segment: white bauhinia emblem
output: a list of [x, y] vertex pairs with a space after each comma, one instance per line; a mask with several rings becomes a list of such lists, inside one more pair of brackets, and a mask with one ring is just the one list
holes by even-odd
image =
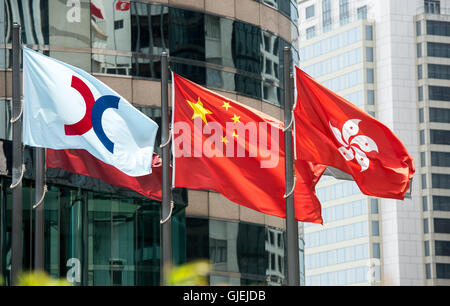
[[361, 172], [367, 170], [369, 166], [369, 160], [364, 152], [369, 152], [374, 151], [378, 152], [378, 148], [375, 142], [369, 137], [362, 135], [357, 135], [359, 131], [358, 123], [362, 120], [356, 119], [349, 119], [343, 126], [342, 131], [342, 135], [339, 129], [332, 126], [330, 121], [329, 124], [331, 129], [334, 135], [339, 142], [342, 146], [338, 150], [347, 161], [350, 161], [354, 159], [358, 162], [361, 167]]

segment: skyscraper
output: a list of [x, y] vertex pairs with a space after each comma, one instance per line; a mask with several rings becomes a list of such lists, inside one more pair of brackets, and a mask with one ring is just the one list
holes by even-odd
[[401, 140], [415, 160], [416, 171], [410, 197], [402, 201], [363, 196], [354, 182], [324, 177], [316, 188], [323, 205], [324, 226], [304, 226], [306, 285], [446, 285], [450, 284], [450, 177], [449, 173], [450, 139], [450, 80], [450, 14], [450, 1], [407, 0], [338, 0], [299, 0], [300, 58], [300, 67], [324, 85], [347, 99], [390, 127]]

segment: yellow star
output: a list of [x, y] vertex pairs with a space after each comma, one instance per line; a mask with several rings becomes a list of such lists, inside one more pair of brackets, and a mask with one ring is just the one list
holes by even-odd
[[240, 137], [239, 136], [236, 132], [237, 131], [233, 131], [233, 135], [232, 136], [236, 138]]
[[203, 107], [203, 103], [201, 101], [199, 97], [197, 103], [193, 103], [188, 100], [186, 100], [187, 102], [191, 107], [194, 111], [194, 113], [192, 117], [192, 119], [199, 117], [201, 117], [203, 121], [207, 124], [206, 116], [207, 114], [211, 114], [213, 113], [209, 110]]
[[231, 107], [229, 103], [225, 101], [224, 100], [224, 104], [221, 106], [224, 107], [226, 110], [227, 112], [229, 107], [230, 108]]
[[241, 116], [237, 116], [235, 113], [233, 118], [230, 119], [234, 121], [234, 124], [236, 124], [236, 123], [241, 121], [239, 121], [240, 117]]
[[222, 138], [222, 143], [223, 143], [227, 144], [227, 140], [226, 136]]

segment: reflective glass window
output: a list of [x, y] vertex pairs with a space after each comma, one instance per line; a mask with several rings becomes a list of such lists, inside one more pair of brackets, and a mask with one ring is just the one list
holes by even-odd
[[450, 175], [448, 174], [437, 174], [433, 173], [432, 176], [432, 187], [435, 188], [450, 189]]
[[442, 108], [429, 108], [429, 118], [430, 122], [437, 122], [446, 123], [450, 123], [450, 109]]
[[431, 57], [437, 57], [450, 58], [450, 44], [446, 43], [427, 42], [427, 55]]
[[450, 211], [450, 197], [446, 196], [434, 196], [432, 197], [433, 205], [433, 210], [440, 211]]
[[427, 33], [429, 35], [448, 36], [450, 36], [450, 22], [441, 21], [433, 20], [428, 20], [426, 21]]
[[439, 79], [450, 80], [450, 65], [430, 64], [428, 64], [428, 77], [430, 78]]
[[366, 20], [367, 18], [367, 6], [362, 6], [364, 7], [357, 8], [357, 14], [358, 20]]
[[435, 247], [435, 255], [438, 256], [450, 256], [450, 241], [444, 241], [436, 240], [434, 241]]
[[450, 233], [450, 219], [439, 218], [435, 218], [433, 219], [434, 227], [434, 232], [437, 233], [446, 233], [446, 234]]
[[315, 13], [315, 6], [313, 5], [306, 7], [305, 11], [306, 19], [310, 19], [308, 18], [314, 17]]
[[450, 279], [450, 264], [446, 263], [436, 263], [436, 278], [441, 279]]
[[433, 144], [437, 144], [450, 145], [450, 131], [446, 130], [436, 130], [432, 129], [431, 131], [430, 129], [430, 143]]

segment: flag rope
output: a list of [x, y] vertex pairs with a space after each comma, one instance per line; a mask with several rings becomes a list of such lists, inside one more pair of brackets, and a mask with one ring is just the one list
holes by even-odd
[[167, 141], [166, 142], [166, 143], [160, 145], [160, 147], [161, 149], [165, 147], [171, 142], [172, 136], [172, 129], [169, 129], [169, 136]]
[[291, 128], [293, 124], [294, 120], [294, 112], [295, 111], [291, 110], [291, 119], [289, 125], [283, 129], [283, 132], [285, 132]]
[[44, 185], [43, 192], [42, 196], [38, 203], [36, 203], [33, 207], [33, 209], [35, 209], [41, 205], [42, 204], [46, 194], [48, 190], [47, 185]]
[[10, 123], [13, 124], [15, 123], [22, 117], [23, 113], [23, 101], [21, 101], [21, 109], [19, 115], [15, 118], [10, 120]]
[[10, 189], [13, 189], [17, 187], [21, 182], [23, 178], [24, 174], [26, 170], [26, 168], [25, 164], [22, 164], [22, 168], [21, 175], [17, 182], [15, 184], [11, 184], [10, 187]]
[[285, 199], [291, 196], [294, 191], [296, 184], [297, 179], [295, 175], [293, 176], [294, 180], [293, 185], [291, 191], [289, 193], [284, 195], [283, 198]]
[[167, 222], [171, 217], [173, 210], [174, 206], [174, 202], [172, 200], [170, 203], [170, 211], [168, 215], [164, 220], [160, 220], [160, 224], [163, 224]]

